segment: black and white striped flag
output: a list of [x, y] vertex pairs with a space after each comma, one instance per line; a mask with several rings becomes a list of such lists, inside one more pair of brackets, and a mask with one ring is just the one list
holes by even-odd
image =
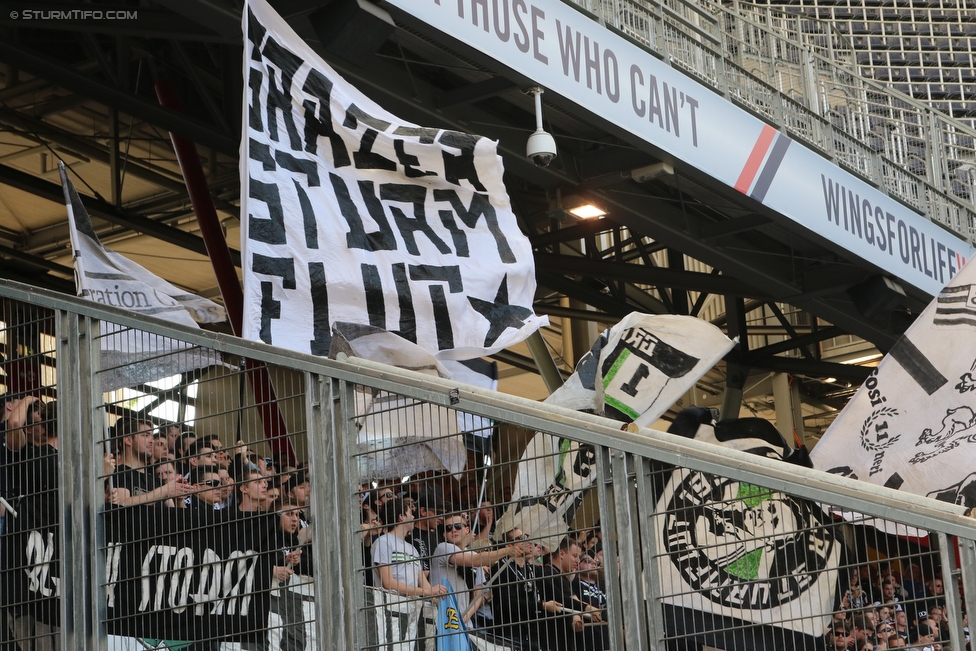
[[933, 323], [937, 325], [963, 325], [976, 326], [976, 285], [972, 284], [945, 287], [937, 296], [935, 316]]

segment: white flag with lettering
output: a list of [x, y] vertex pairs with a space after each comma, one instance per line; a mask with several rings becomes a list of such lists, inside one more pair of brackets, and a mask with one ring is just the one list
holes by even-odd
[[[632, 313], [602, 334], [578, 364], [572, 376], [544, 402], [558, 406], [597, 413], [621, 422], [642, 426], [653, 423], [727, 353], [736, 344], [710, 323], [693, 317]], [[554, 548], [568, 530], [582, 501], [584, 491], [597, 479], [593, 446], [537, 432], [522, 455], [513, 489], [512, 504], [496, 524], [496, 531], [502, 533], [516, 527], [533, 536], [541, 536], [548, 547]]]
[[[224, 308], [213, 302], [178, 288], [121, 255], [103, 246], [96, 235], [90, 217], [66, 172], [64, 164], [59, 165], [68, 215], [69, 229], [72, 245], [76, 288], [80, 296], [101, 304], [128, 309], [143, 315], [158, 317], [184, 325], [198, 327], [197, 323], [213, 323], [226, 320]], [[101, 389], [106, 392], [168, 377], [221, 362], [216, 352], [102, 321], [100, 325], [101, 369]]]
[[244, 263], [244, 336], [306, 353], [327, 355], [333, 322], [361, 323], [396, 333], [442, 359], [471, 359], [496, 352], [523, 340], [548, 320], [532, 312], [536, 284], [531, 246], [519, 228], [502, 180], [503, 169], [496, 142], [476, 135], [415, 125], [389, 113], [339, 76], [262, 0], [248, 0], [244, 14], [244, 72], [246, 80], [241, 158], [242, 208], [242, 247]]
[[831, 425], [810, 455], [817, 469], [970, 507], [976, 506], [976, 364], [976, 266], [970, 261], [960, 270], [901, 337]]

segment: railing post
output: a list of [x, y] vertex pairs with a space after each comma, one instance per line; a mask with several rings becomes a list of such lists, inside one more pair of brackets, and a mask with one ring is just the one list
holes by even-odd
[[604, 564], [607, 575], [608, 611], [612, 651], [642, 651], [650, 648], [648, 642], [641, 568], [639, 530], [633, 525], [641, 519], [633, 487], [632, 458], [620, 450], [610, 450], [600, 447], [597, 451], [597, 459], [600, 513], [604, 531], [610, 533], [616, 545], [615, 553], [619, 563], [619, 570], [612, 562]]
[[802, 51], [804, 55], [802, 59], [801, 66], [807, 101], [810, 110], [818, 116], [822, 115], [822, 112], [819, 100], [819, 94], [816, 87], [816, 76], [813, 53], [804, 47]]
[[320, 648], [329, 648], [338, 651], [355, 651], [365, 646], [360, 638], [362, 628], [356, 625], [357, 617], [363, 607], [363, 592], [356, 568], [361, 561], [351, 563], [349, 559], [360, 559], [360, 550], [354, 539], [359, 527], [358, 519], [353, 518], [353, 485], [350, 481], [347, 429], [343, 424], [352, 399], [350, 386], [321, 375], [306, 373], [307, 444], [311, 466], [312, 497], [310, 501], [315, 534], [312, 542], [316, 568], [313, 578], [316, 597], [316, 625]]
[[649, 14], [651, 18], [651, 24], [649, 32], [649, 37], [651, 41], [651, 48], [663, 55], [663, 61], [670, 65], [671, 54], [667, 40], [665, 37], [663, 0], [649, 0], [647, 4], [653, 9]]
[[57, 545], [60, 552], [60, 611], [61, 621], [60, 648], [64, 650], [92, 649], [107, 642], [102, 632], [97, 593], [91, 588], [98, 585], [96, 570], [99, 551], [95, 545], [96, 511], [102, 500], [95, 489], [96, 479], [96, 452], [92, 435], [90, 359], [87, 353], [89, 319], [75, 313], [56, 311], [56, 326], [58, 371], [58, 388], [59, 502], [60, 514]]
[[601, 527], [603, 531], [605, 587], [607, 598], [607, 613], [611, 651], [624, 651], [624, 641], [622, 636], [623, 608], [620, 585], [621, 568], [615, 563], [606, 562], [606, 558], [613, 558], [619, 554], [617, 548], [620, 535], [614, 507], [615, 501], [612, 480], [610, 450], [602, 446], [595, 446], [595, 457], [597, 464], [597, 488]]
[[645, 512], [638, 523], [639, 529], [643, 571], [643, 584], [645, 591], [645, 605], [647, 633], [650, 648], [656, 648], [665, 637], [665, 628], [661, 602], [661, 583], [657, 568], [658, 548], [657, 543], [658, 537], [654, 518], [650, 517], [656, 508], [656, 497], [654, 487], [654, 470], [652, 460], [645, 458], [639, 458], [640, 466], [637, 470], [637, 503], [645, 505]]
[[955, 541], [942, 533], [936, 533], [938, 543], [941, 563], [943, 570], [944, 593], [946, 602], [946, 610], [945, 614], [947, 621], [953, 624], [953, 630], [950, 630], [950, 637], [953, 643], [953, 648], [963, 648], [960, 642], [965, 639], [963, 630], [962, 617], [963, 610], [960, 601], [960, 596], [957, 582], [960, 577], [960, 571], [955, 562], [956, 558], [951, 547]]
[[[79, 420], [81, 431], [87, 433], [87, 449], [92, 456], [95, 480], [104, 472], [103, 455], [110, 452], [106, 443], [104, 448], [97, 447], [96, 443], [100, 438], [106, 424], [103, 409], [104, 404], [98, 372], [101, 360], [100, 320], [80, 316], [83, 336], [79, 340], [79, 388], [78, 399], [81, 409]], [[99, 505], [103, 500], [101, 481], [91, 485], [95, 502], [90, 514], [95, 536], [94, 561], [94, 575], [88, 586], [92, 593], [95, 645], [88, 648], [104, 651], [108, 650], [107, 609], [107, 595], [103, 583], [107, 581], [107, 540], [103, 518], [99, 517], [105, 507]]]
[[958, 538], [957, 542], [959, 557], [959, 570], [965, 597], [966, 613], [972, 613], [976, 612], [976, 540], [971, 539]]
[[958, 538], [956, 542], [959, 552], [959, 572], [962, 579], [962, 587], [966, 600], [966, 613], [976, 613], [976, 541], [972, 538]]
[[930, 143], [931, 149], [929, 156], [929, 182], [935, 188], [945, 188], [944, 180], [947, 176], [947, 171], [944, 167], [943, 144], [939, 128], [939, 120], [934, 110], [927, 110], [929, 136], [927, 141]]

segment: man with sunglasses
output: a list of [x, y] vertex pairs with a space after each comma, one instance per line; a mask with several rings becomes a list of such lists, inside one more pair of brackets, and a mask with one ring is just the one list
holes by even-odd
[[383, 509], [383, 504], [396, 498], [394, 491], [388, 487], [380, 487], [372, 491], [370, 500], [372, 507], [377, 513], [381, 513]]
[[897, 636], [894, 624], [886, 621], [881, 623], [877, 628], [877, 637], [879, 641], [884, 641], [890, 647], [889, 640], [892, 636]]
[[[483, 567], [492, 565], [504, 559], [514, 558], [523, 553], [520, 545], [510, 544], [495, 550], [468, 550], [473, 538], [470, 526], [462, 514], [447, 516], [442, 526], [444, 541], [437, 545], [431, 560], [431, 584], [440, 585], [442, 579], [446, 579], [457, 600], [459, 611], [468, 623], [472, 619], [474, 613], [469, 613], [473, 602], [482, 618], [476, 624], [483, 626], [490, 623], [491, 612], [482, 612], [481, 606], [488, 592], [481, 590], [472, 592], [476, 587], [485, 584]], [[467, 571], [472, 575], [469, 582]]]
[[189, 477], [194, 492], [184, 500], [188, 508], [200, 508], [212, 510], [217, 510], [221, 500], [221, 491], [222, 483], [216, 465], [198, 465], [191, 470]]

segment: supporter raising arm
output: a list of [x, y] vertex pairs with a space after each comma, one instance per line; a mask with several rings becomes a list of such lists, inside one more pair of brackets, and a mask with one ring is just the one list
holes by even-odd
[[9, 401], [5, 403], [2, 418], [5, 428], [5, 446], [12, 451], [19, 451], [28, 443], [39, 446], [47, 442], [47, 436], [44, 429], [36, 426], [34, 422], [40, 420], [36, 415], [40, 407], [38, 397], [28, 396], [23, 398]]
[[473, 537], [469, 524], [461, 513], [447, 516], [442, 527], [445, 541], [437, 546], [431, 561], [431, 582], [435, 585], [440, 585], [442, 579], [446, 579], [456, 597], [459, 611], [466, 620], [480, 607], [486, 594], [486, 590], [480, 590], [475, 594], [473, 602], [462, 570], [457, 568], [475, 568], [476, 579], [475, 584], [484, 584], [484, 578], [481, 568], [492, 565], [504, 559], [523, 556], [522, 545], [510, 544], [496, 550], [469, 550]]

